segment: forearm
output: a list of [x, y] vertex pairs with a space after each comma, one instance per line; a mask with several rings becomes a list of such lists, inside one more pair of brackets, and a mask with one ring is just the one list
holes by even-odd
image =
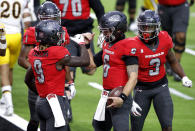
[[27, 69], [31, 66], [27, 59], [28, 58], [19, 57], [18, 60], [18, 64], [22, 67], [26, 69]]
[[85, 46], [86, 45], [80, 45], [81, 49], [80, 47], [81, 51], [80, 49], [81, 53], [80, 59], [82, 60], [81, 64], [82, 62], [84, 66], [88, 66], [90, 64], [90, 60], [88, 52]]
[[93, 55], [91, 49], [89, 47], [88, 51], [90, 59], [90, 63], [89, 68], [96, 68], [96, 64], [94, 62]]
[[178, 62], [174, 62], [176, 63], [170, 63], [172, 70], [182, 78], [185, 76], [186, 76], [182, 67], [180, 63]]
[[123, 93], [127, 96], [129, 96], [132, 91], [136, 85], [137, 81], [137, 75], [138, 77], [137, 73], [133, 72], [132, 72], [129, 79], [126, 84], [123, 90]]
[[138, 65], [128, 65], [127, 67], [127, 71], [129, 79], [128, 80], [123, 90], [123, 93], [127, 96], [130, 94], [136, 85], [138, 76]]
[[31, 67], [30, 66], [27, 70], [25, 77], [25, 82], [29, 89], [36, 93], [37, 94], [38, 94], [36, 89], [35, 82], [35, 78]]
[[68, 82], [73, 80], [70, 73], [70, 70], [68, 66], [65, 67], [66, 73], [66, 81]]
[[167, 59], [167, 60], [171, 67], [174, 72], [178, 74], [181, 78], [184, 76], [185, 76], [184, 70], [183, 69], [179, 62], [177, 60], [175, 56], [171, 50], [168, 52]]

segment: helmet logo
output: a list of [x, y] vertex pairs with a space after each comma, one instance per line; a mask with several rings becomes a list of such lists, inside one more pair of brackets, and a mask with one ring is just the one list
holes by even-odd
[[116, 22], [114, 21], [120, 21], [120, 16], [118, 15], [114, 15], [110, 17], [107, 19], [110, 21]]

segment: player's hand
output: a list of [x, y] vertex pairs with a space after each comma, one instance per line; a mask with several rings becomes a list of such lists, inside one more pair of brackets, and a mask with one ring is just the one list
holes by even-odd
[[108, 101], [110, 98], [113, 102], [109, 105], [108, 104], [107, 108], [113, 107], [116, 108], [120, 108], [123, 104], [123, 100], [119, 97], [108, 97]]
[[[142, 111], [141, 107], [134, 100], [132, 104], [131, 112], [134, 116], [141, 116], [141, 113], [139, 111]], [[138, 111], [138, 110], [140, 110]]]
[[183, 86], [188, 87], [192, 87], [192, 81], [186, 76], [185, 75], [182, 79], [182, 82]]
[[78, 34], [73, 37], [71, 37], [69, 38], [78, 44], [81, 45], [86, 44], [85, 41], [84, 36], [82, 34]]
[[75, 97], [76, 93], [76, 89], [74, 83], [70, 83], [69, 85], [70, 93], [70, 99], [73, 99]]
[[94, 33], [86, 32], [87, 33], [82, 33], [82, 34], [84, 37], [85, 43], [87, 44], [91, 43], [90, 42], [93, 38], [95, 34]]
[[99, 33], [101, 34], [98, 36], [97, 46], [101, 48], [102, 48], [103, 42], [104, 42], [104, 38], [103, 33]]

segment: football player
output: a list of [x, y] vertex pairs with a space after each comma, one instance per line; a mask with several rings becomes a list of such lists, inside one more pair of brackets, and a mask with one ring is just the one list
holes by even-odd
[[[30, 64], [28, 60], [28, 55], [29, 51], [37, 45], [40, 44], [36, 41], [35, 34], [35, 27], [29, 27], [26, 31], [23, 37], [23, 43], [21, 51], [19, 56], [18, 63], [20, 66], [26, 69], [30, 68]], [[56, 5], [54, 3], [50, 2], [44, 2], [38, 9], [38, 17], [40, 21], [42, 20], [51, 19], [55, 20], [60, 23], [61, 20], [60, 15], [61, 17], [60, 11]], [[38, 118], [35, 112], [35, 103], [38, 95], [33, 92], [34, 91], [28, 90], [28, 101], [30, 112], [30, 120], [27, 127], [27, 131], [37, 131], [38, 125], [39, 125]], [[60, 45], [64, 46], [69, 43], [69, 36], [65, 27], [63, 27], [65, 34], [64, 39], [65, 39], [63, 44]], [[70, 73], [67, 73], [66, 77], [67, 81], [72, 81], [72, 79], [70, 75], [67, 75]], [[67, 66], [65, 71], [70, 72]], [[72, 90], [72, 94], [73, 94], [74, 87], [72, 86], [73, 88], [71, 88]], [[71, 85], [74, 85], [74, 83], [71, 83]]]
[[168, 81], [166, 75], [165, 68], [164, 66], [167, 60], [171, 66], [174, 71], [182, 78], [182, 82], [185, 87], [192, 87], [192, 82], [185, 74], [181, 66], [178, 62], [176, 58], [171, 50], [173, 47], [173, 43], [171, 38], [166, 31], [160, 31], [160, 20], [159, 15], [155, 13], [156, 12], [151, 10], [147, 10], [140, 14], [137, 20], [138, 22], [138, 36], [134, 37], [134, 43], [138, 46], [139, 50], [138, 61], [139, 66], [138, 75], [138, 81], [135, 88], [134, 93], [134, 100], [142, 109], [142, 116], [138, 117], [131, 115], [131, 125], [132, 131], [141, 131], [143, 127], [145, 119], [148, 113], [152, 102], [154, 106], [154, 109], [158, 117], [159, 121], [161, 125], [162, 131], [172, 131], [173, 109], [173, 104], [171, 96], [169, 90], [168, 85]]
[[[186, 34], [189, 23], [190, 8], [188, 8], [194, 4], [194, 0], [190, 0], [190, 3], [188, 3], [188, 0], [158, 0], [159, 4], [158, 8], [158, 12], [161, 19], [162, 29], [168, 32], [171, 37], [172, 37], [174, 44], [174, 45], [173, 49], [176, 57], [179, 62], [181, 61], [182, 55], [185, 50], [186, 44]], [[166, 66], [167, 74], [172, 75], [173, 75], [175, 81], [181, 81], [181, 77], [179, 77], [179, 75], [173, 71], [171, 69], [169, 64], [166, 64]]]
[[6, 32], [5, 34], [5, 27], [3, 23], [0, 23], [0, 56], [5, 56], [7, 44], [5, 36]]
[[124, 11], [125, 7], [125, 3], [128, 2], [128, 10], [129, 24], [129, 28], [127, 28], [131, 31], [136, 33], [137, 31], [137, 27], [135, 22], [136, 8], [136, 0], [117, 0], [116, 3], [115, 9], [118, 11], [122, 11], [120, 12]]
[[10, 116], [14, 113], [13, 107], [12, 97], [11, 90], [12, 92], [13, 72], [13, 68], [18, 58], [20, 52], [21, 46], [21, 20], [25, 28], [26, 28], [30, 25], [31, 19], [31, 15], [28, 6], [28, 1], [26, 0], [19, 0], [21, 1], [15, 0], [1, 0], [0, 3], [1, 6], [0, 11], [0, 23], [3, 23], [5, 27], [5, 31], [6, 33], [4, 38], [6, 38], [7, 45], [6, 52], [5, 56], [0, 56], [0, 71], [2, 90], [2, 96], [1, 103], [6, 105], [6, 108], [5, 115]]
[[[93, 26], [93, 20], [90, 16], [90, 9], [93, 9], [97, 17], [98, 21], [98, 23], [101, 17], [104, 13], [104, 8], [100, 0], [78, 0], [74, 1], [70, 0], [63, 0], [65, 1], [59, 0], [49, 0], [55, 3], [59, 8], [61, 12], [62, 26], [65, 26], [67, 29], [70, 36], [74, 36], [74, 35], [88, 32], [92, 32]], [[79, 53], [79, 48], [75, 42], [71, 40], [70, 39], [70, 44], [69, 44], [66, 46], [72, 56], [79, 56], [80, 52]], [[90, 75], [92, 75], [95, 71], [95, 69], [88, 70], [90, 69], [83, 67], [81, 69], [83, 73]], [[70, 67], [71, 75], [74, 80], [75, 80], [76, 74], [76, 68], [74, 67]], [[90, 41], [90, 47], [94, 55], [94, 46], [93, 41]]]
[[143, 5], [142, 7], [141, 5], [141, 10], [142, 12], [146, 10], [152, 10], [157, 11], [158, 1], [159, 0], [144, 0]]
[[40, 119], [40, 126], [41, 130], [50, 131], [50, 130], [55, 131], [61, 130], [66, 131], [68, 130], [68, 124], [66, 111], [67, 109], [65, 102], [66, 102], [64, 95], [64, 87], [66, 71], [65, 70], [65, 66], [89, 66], [89, 55], [85, 46], [85, 42], [89, 43], [89, 41], [85, 41], [82, 35], [79, 36], [80, 40], [79, 44], [81, 51], [81, 55], [78, 57], [72, 57], [66, 48], [60, 45], [64, 42], [63, 39], [65, 32], [58, 22], [54, 20], [42, 20], [36, 25], [35, 29], [36, 35], [36, 39], [40, 44], [30, 51], [28, 57], [30, 63], [32, 67], [28, 70], [25, 81], [27, 85], [32, 86], [28, 84], [32, 82], [32, 76], [34, 74], [35, 78], [35, 82], [37, 91], [39, 96], [36, 102], [36, 110]]
[[[95, 131], [109, 131], [113, 127], [117, 131], [129, 131], [129, 116], [131, 108], [132, 103], [132, 99], [130, 94], [135, 86], [137, 81], [138, 73], [137, 45], [133, 41], [131, 38], [125, 38], [125, 33], [127, 30], [127, 19], [125, 15], [121, 12], [117, 11], [111, 11], [102, 16], [99, 26], [100, 32], [103, 34], [104, 40], [101, 51], [99, 52], [93, 57], [91, 52], [90, 55], [91, 59], [89, 68], [95, 68], [103, 65], [103, 89], [99, 103], [97, 107], [95, 115], [93, 121], [93, 127]], [[123, 90], [119, 97], [108, 97], [108, 93], [113, 89], [120, 86], [124, 86]], [[106, 103], [107, 99], [112, 99], [113, 103], [106, 107]]]

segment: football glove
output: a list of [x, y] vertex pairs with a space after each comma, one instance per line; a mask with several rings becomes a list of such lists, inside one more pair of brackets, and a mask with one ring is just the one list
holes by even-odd
[[183, 86], [188, 87], [192, 87], [192, 81], [186, 76], [185, 75], [182, 79], [182, 82]]
[[85, 41], [84, 36], [82, 34], [78, 34], [73, 37], [71, 37], [69, 38], [75, 42], [80, 45], [85, 44], [86, 44]]
[[76, 90], [75, 86], [73, 82], [71, 82], [70, 84], [69, 82], [70, 95], [70, 99], [73, 99], [76, 94]]
[[[132, 104], [131, 112], [134, 116], [141, 116], [141, 113], [139, 111], [142, 111], [141, 107], [134, 100]], [[140, 110], [138, 111], [138, 110]]]

